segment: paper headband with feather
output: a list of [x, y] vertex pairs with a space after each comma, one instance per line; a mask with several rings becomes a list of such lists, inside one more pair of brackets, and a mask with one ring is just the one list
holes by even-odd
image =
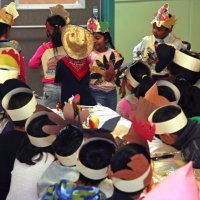
[[127, 163], [127, 167], [131, 169], [123, 169], [115, 172], [111, 172], [109, 176], [112, 180], [113, 183], [115, 187], [121, 191], [126, 192], [134, 192], [139, 191], [143, 189], [148, 185], [150, 184], [152, 173], [151, 166], [146, 157], [142, 154], [137, 154], [139, 155], [135, 155], [130, 158], [131, 161]]

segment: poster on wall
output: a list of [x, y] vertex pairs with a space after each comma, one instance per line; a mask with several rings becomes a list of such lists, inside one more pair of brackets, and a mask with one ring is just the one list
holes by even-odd
[[85, 0], [15, 0], [16, 5], [17, 9], [49, 9], [49, 7], [54, 6], [57, 4], [61, 4], [67, 9], [84, 9], [85, 7]]

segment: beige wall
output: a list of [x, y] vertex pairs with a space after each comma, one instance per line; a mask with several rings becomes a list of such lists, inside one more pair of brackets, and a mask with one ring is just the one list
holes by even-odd
[[171, 0], [167, 1], [157, 0], [115, 0], [115, 45], [118, 50], [124, 55], [126, 63], [132, 60], [132, 50], [135, 45], [138, 44], [145, 35], [151, 34], [152, 25], [150, 23], [153, 18], [153, 14], [157, 12], [158, 8], [160, 8], [165, 2], [169, 3], [169, 9], [170, 13], [175, 14], [177, 19], [177, 23], [173, 30], [173, 34], [177, 35], [183, 40], [189, 41], [192, 45], [192, 49], [200, 52], [200, 4], [200, 0]]

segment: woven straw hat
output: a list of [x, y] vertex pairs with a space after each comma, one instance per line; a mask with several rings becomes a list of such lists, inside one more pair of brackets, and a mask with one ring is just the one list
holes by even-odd
[[65, 50], [67, 54], [68, 55], [72, 58], [78, 60], [82, 59], [86, 57], [90, 54], [93, 49], [94, 42], [93, 35], [87, 30], [81, 27], [73, 25], [67, 25], [63, 28], [62, 33], [62, 43]]

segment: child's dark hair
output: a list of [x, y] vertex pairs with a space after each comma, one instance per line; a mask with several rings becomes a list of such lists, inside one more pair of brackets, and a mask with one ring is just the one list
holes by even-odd
[[115, 49], [115, 47], [113, 43], [112, 38], [109, 32], [101, 33], [103, 32], [99, 32], [97, 33], [103, 36], [104, 36], [105, 41], [107, 45], [108, 45], [113, 49]]
[[83, 134], [81, 130], [79, 128], [69, 124], [65, 128], [61, 130], [53, 144], [53, 149], [54, 147], [55, 153], [56, 153], [61, 156], [69, 156], [76, 152], [81, 145], [83, 141]]
[[[81, 163], [85, 166], [89, 168], [98, 170], [106, 167], [109, 166], [112, 156], [115, 152], [116, 148], [115, 144], [111, 141], [111, 142], [104, 140], [98, 139], [89, 142], [82, 147], [79, 153], [79, 159]], [[99, 180], [93, 180], [86, 177], [80, 172], [80, 176], [79, 180], [83, 182], [87, 185], [87, 184], [94, 185], [94, 186], [98, 184], [103, 179]]]
[[[29, 165], [33, 165], [35, 164], [42, 159], [43, 155], [43, 152], [48, 152], [53, 154], [52, 146], [44, 147], [37, 147], [32, 145], [28, 139], [27, 140], [29, 141], [25, 141], [21, 148], [17, 153], [17, 158], [20, 162], [25, 163]], [[44, 131], [43, 133], [42, 127], [45, 125], [55, 125], [48, 117], [47, 115], [43, 115], [36, 118], [31, 121], [27, 128], [27, 133], [32, 136], [35, 137], [48, 137], [48, 136]], [[39, 157], [33, 161], [33, 157], [37, 155], [39, 154]]]
[[6, 34], [11, 27], [10, 25], [0, 22], [0, 37]]
[[[114, 155], [111, 160], [111, 169], [114, 173], [115, 172], [125, 169], [130, 169], [127, 165], [131, 160], [130, 158], [135, 155], [140, 154], [144, 155], [148, 161], [150, 166], [151, 161], [150, 160], [150, 156], [149, 154], [144, 147], [138, 144], [133, 143], [129, 143], [131, 144], [128, 144], [119, 149]], [[120, 193], [126, 195], [136, 195], [142, 192], [142, 190], [136, 192], [128, 193], [120, 191], [116, 188], [115, 189], [114, 193]]]
[[56, 49], [58, 47], [62, 46], [61, 36], [61, 32], [60, 27], [64, 27], [66, 24], [66, 22], [64, 18], [59, 15], [52, 15], [54, 16], [49, 16], [46, 21], [46, 23], [48, 22], [54, 29], [52, 35], [49, 35], [49, 37], [50, 37], [53, 44], [53, 48]]
[[[152, 118], [152, 122], [155, 123], [159, 123], [164, 122], [168, 120], [172, 119], [177, 116], [177, 115], [181, 113], [181, 108], [177, 107], [178, 106], [168, 105], [170, 106], [165, 106], [158, 109], [154, 114]], [[178, 135], [182, 133], [182, 132], [185, 127], [184, 128], [174, 133]]]
[[[12, 110], [20, 108], [24, 106], [32, 99], [33, 95], [34, 94], [24, 92], [20, 92], [16, 94], [15, 94], [10, 98], [7, 109]], [[25, 126], [26, 118], [25, 120], [17, 121], [12, 121], [14, 125], [14, 126], [23, 127]]]
[[166, 98], [171, 102], [172, 102], [176, 101], [176, 97], [173, 90], [169, 87], [167, 86], [158, 86], [158, 94], [165, 97]]

